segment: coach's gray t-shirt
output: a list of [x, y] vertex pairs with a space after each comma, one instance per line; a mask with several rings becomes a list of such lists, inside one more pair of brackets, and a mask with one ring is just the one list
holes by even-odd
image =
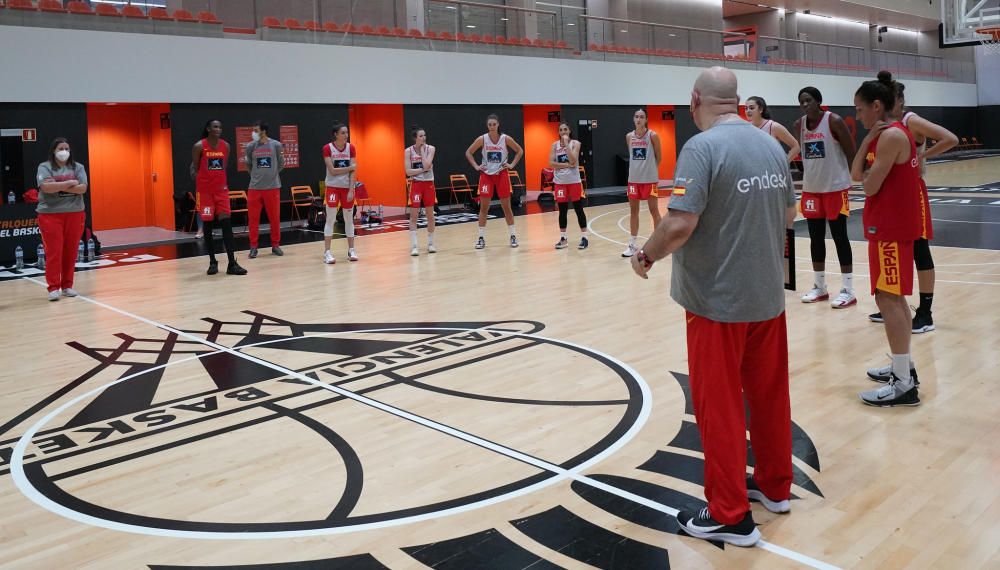
[[78, 162], [74, 162], [73, 166], [66, 164], [61, 166], [53, 165], [49, 160], [39, 164], [36, 177], [38, 187], [39, 201], [36, 211], [43, 214], [80, 212], [85, 211], [85, 204], [83, 195], [65, 192], [49, 193], [42, 192], [41, 188], [45, 181], [50, 179], [54, 182], [64, 182], [70, 180], [76, 180], [81, 184], [89, 184], [88, 178], [84, 166]]
[[775, 318], [784, 311], [784, 271], [783, 264], [787, 208], [795, 205], [794, 185], [784, 152], [775, 139], [747, 122], [740, 120], [720, 124], [690, 139], [681, 151], [675, 172], [675, 192], [669, 202], [669, 209], [694, 213], [700, 216], [698, 225], [686, 243], [674, 253], [671, 286], [671, 297], [691, 313], [720, 322], [757, 322]]
[[284, 167], [284, 160], [282, 152], [282, 146], [280, 142], [269, 138], [266, 143], [252, 142], [246, 146], [245, 154], [250, 175], [249, 190], [268, 190], [280, 188], [281, 184], [279, 174]]

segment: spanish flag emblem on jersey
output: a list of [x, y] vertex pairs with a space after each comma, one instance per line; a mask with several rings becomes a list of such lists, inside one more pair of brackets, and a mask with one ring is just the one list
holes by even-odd
[[686, 192], [686, 188], [688, 180], [684, 178], [676, 178], [674, 187], [672, 191], [672, 195], [680, 196], [684, 196]]

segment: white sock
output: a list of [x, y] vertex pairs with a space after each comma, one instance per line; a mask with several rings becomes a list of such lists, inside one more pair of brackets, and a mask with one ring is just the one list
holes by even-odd
[[629, 240], [628, 245], [634, 247], [636, 244], [637, 240], [637, 236], [632, 235], [634, 236], [630, 236]]
[[910, 370], [910, 354], [891, 354], [892, 366], [892, 371], [895, 376], [907, 384], [911, 383]]
[[587, 229], [581, 229], [581, 236], [584, 237], [589, 237], [589, 233]]
[[514, 225], [509, 225], [508, 228], [510, 237], [511, 236], [515, 236], [516, 234], [516, 226]]
[[853, 273], [844, 273], [842, 276], [842, 287], [851, 291], [853, 291]]
[[431, 245], [433, 244], [434, 240], [434, 233], [428, 233], [428, 244]]
[[826, 289], [825, 275], [825, 271], [816, 271], [815, 274], [815, 278], [814, 282], [816, 286], [821, 289]]
[[410, 232], [411, 244], [413, 248], [416, 248], [418, 244], [417, 236], [417, 232], [414, 230], [410, 230]]
[[561, 240], [566, 240], [567, 238], [567, 232], [564, 230], [560, 232]]
[[485, 227], [479, 227], [478, 232], [479, 230], [479, 236], [480, 238], [484, 238], [485, 236], [485, 231], [486, 231]]

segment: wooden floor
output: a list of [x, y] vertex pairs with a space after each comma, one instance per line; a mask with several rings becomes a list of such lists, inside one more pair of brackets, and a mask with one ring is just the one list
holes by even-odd
[[[320, 244], [288, 245], [285, 257], [242, 258], [248, 277], [206, 276], [204, 257], [79, 273], [80, 298], [48, 303], [39, 280], [0, 282], [0, 423], [0, 567], [29, 569], [237, 567], [280, 563], [274, 568], [828, 568], [999, 568], [1000, 560], [1000, 399], [997, 394], [1000, 251], [935, 247], [938, 281], [935, 307], [936, 331], [912, 339], [923, 404], [916, 408], [879, 410], [861, 405], [855, 393], [872, 388], [864, 369], [886, 363], [884, 331], [865, 317], [876, 309], [868, 291], [866, 247], [853, 243], [859, 306], [841, 311], [797, 301], [808, 272], [808, 241], [798, 239], [800, 292], [787, 292], [796, 478], [791, 515], [773, 515], [755, 504], [752, 510], [766, 542], [753, 549], [726, 548], [676, 534], [673, 509], [702, 505], [701, 455], [686, 393], [686, 355], [682, 310], [668, 298], [670, 263], [657, 264], [648, 282], [636, 278], [620, 255], [628, 209], [623, 204], [589, 208], [593, 231], [589, 250], [552, 250], [557, 237], [555, 213], [517, 217], [521, 248], [509, 249], [502, 220], [490, 222], [486, 251], [474, 251], [475, 224], [444, 226], [437, 233], [438, 254], [409, 258], [406, 231], [358, 239], [359, 263], [346, 263], [343, 240], [336, 241], [337, 265], [322, 265]], [[932, 168], [949, 186], [977, 160]], [[996, 159], [984, 167], [983, 183], [1000, 179]], [[840, 285], [831, 260], [829, 282]]]

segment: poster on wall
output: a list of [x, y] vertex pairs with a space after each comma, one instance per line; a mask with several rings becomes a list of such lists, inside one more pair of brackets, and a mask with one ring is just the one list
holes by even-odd
[[235, 152], [237, 163], [238, 171], [243, 172], [248, 172], [248, 167], [245, 156], [247, 146], [252, 140], [253, 126], [249, 127], [236, 127], [236, 145]]
[[283, 146], [284, 168], [296, 168], [300, 166], [299, 143], [299, 134], [297, 125], [280, 125], [279, 139]]

